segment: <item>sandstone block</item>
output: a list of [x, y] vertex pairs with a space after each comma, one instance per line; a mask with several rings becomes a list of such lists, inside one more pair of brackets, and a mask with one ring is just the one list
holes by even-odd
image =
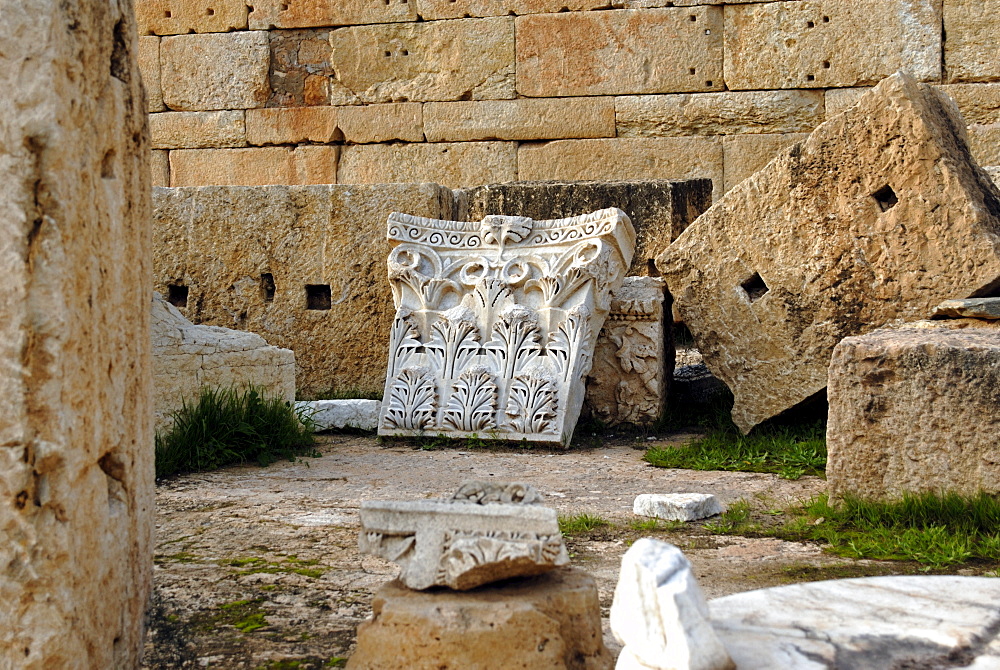
[[615, 104], [612, 98], [528, 99], [523, 98], [517, 100], [428, 103], [423, 107], [426, 138], [430, 142], [453, 141], [470, 141], [494, 139], [507, 140], [528, 140], [574, 138], [598, 138], [615, 136]]
[[723, 139], [725, 190], [728, 191], [766, 165], [781, 152], [788, 147], [807, 138], [809, 134], [799, 133], [789, 133], [785, 134], [755, 134], [727, 136]]
[[972, 298], [961, 300], [947, 300], [938, 305], [932, 313], [932, 318], [970, 318], [990, 320], [1000, 319], [1000, 298]]
[[829, 370], [828, 479], [831, 495], [838, 497], [848, 494], [868, 498], [899, 498], [904, 492], [953, 491], [968, 495], [1000, 492], [1000, 464], [997, 459], [997, 435], [1000, 430], [1000, 415], [997, 411], [997, 393], [1000, 388], [1000, 325], [995, 321], [931, 321], [897, 329], [882, 329], [862, 336], [846, 338], [835, 348]]
[[707, 604], [687, 559], [677, 547], [657, 540], [643, 538], [636, 541], [624, 555], [610, 613], [611, 627], [616, 638], [626, 646], [623, 652], [624, 668], [660, 670], [686, 669], [693, 670], [731, 670], [736, 667], [712, 628]]
[[476, 186], [483, 184], [513, 181], [517, 178], [517, 146], [511, 142], [465, 142], [459, 143], [409, 144], [388, 145], [380, 144], [350, 146], [343, 148], [338, 173], [338, 181], [345, 184], [404, 183], [434, 182], [453, 188]]
[[134, 3], [140, 35], [178, 35], [192, 33], [223, 33], [235, 30], [245, 30], [247, 26], [247, 4], [242, 0], [139, 0]]
[[298, 409], [305, 412], [315, 423], [317, 432], [329, 430], [349, 428], [368, 431], [373, 431], [377, 430], [380, 401], [363, 399], [337, 399], [333, 400], [301, 401], [295, 404]]
[[423, 106], [419, 103], [389, 103], [374, 105], [346, 107], [339, 108], [338, 117], [340, 129], [346, 142], [356, 144], [387, 142], [398, 140], [409, 142], [424, 142], [423, 115]]
[[515, 97], [514, 80], [514, 20], [508, 17], [456, 21], [389, 24], [343, 28], [331, 31], [330, 41], [333, 51], [331, 64], [337, 73], [337, 83], [348, 89], [366, 103], [386, 102], [503, 99]]
[[152, 350], [154, 389], [153, 407], [155, 428], [160, 432], [172, 426], [172, 414], [181, 408], [185, 401], [189, 404], [196, 403], [202, 388], [222, 388], [254, 386], [270, 397], [277, 397], [290, 402], [295, 399], [295, 363], [293, 351], [268, 345], [260, 335], [217, 327], [193, 325], [172, 305], [155, 293], [152, 303]]
[[715, 496], [710, 494], [688, 493], [677, 493], [675, 494], [643, 494], [636, 497], [633, 506], [633, 512], [637, 515], [677, 521], [693, 521], [721, 514], [724, 510]]
[[137, 60], [146, 93], [147, 112], [156, 112], [164, 110], [160, 73], [159, 54], [160, 37], [143, 36], [138, 38]]
[[691, 135], [728, 135], [748, 133], [794, 133], [812, 130], [824, 120], [824, 93], [809, 91], [744, 91], [732, 92], [648, 96], [628, 96], [615, 98], [615, 111], [618, 137], [686, 136]]
[[871, 85], [899, 70], [906, 71], [919, 80], [938, 82], [941, 76], [941, 3], [929, 0], [805, 0], [801, 2], [776, 2], [735, 6], [726, 10], [725, 80], [730, 89], [826, 88]]
[[270, 93], [268, 72], [270, 53], [268, 33], [259, 31], [220, 34], [182, 35], [162, 38], [160, 44], [161, 81], [165, 105], [174, 111], [199, 111], [263, 107]]
[[583, 11], [595, 9], [603, 9], [607, 7], [607, 0], [420, 0], [419, 11], [424, 20], [451, 19], [469, 17], [480, 17], [549, 13], [564, 11]]
[[251, 30], [261, 30], [357, 25], [415, 21], [417, 17], [416, 1], [402, 2], [398, 0], [373, 2], [369, 0], [256, 0], [249, 15], [249, 26]]
[[824, 390], [832, 348], [844, 337], [864, 333], [895, 320], [920, 319], [944, 298], [986, 296], [1000, 285], [1000, 192], [969, 156], [961, 119], [950, 98], [900, 73], [882, 82], [848, 111], [824, 123], [808, 139], [781, 154], [765, 168], [737, 186], [682, 234], [656, 261], [710, 371], [729, 386], [736, 398], [732, 418], [745, 431]]
[[385, 668], [402, 667], [414, 670], [466, 670], [476, 668], [523, 668], [527, 670], [611, 670], [615, 661], [603, 644], [597, 588], [592, 577], [578, 569], [564, 568], [540, 576], [486, 586], [467, 592], [422, 592], [410, 590], [396, 580], [379, 589], [372, 603], [373, 617], [359, 626], [357, 649], [347, 663], [350, 670], [381, 670]]
[[5, 286], [0, 302], [0, 580], [0, 668], [139, 668], [143, 647], [143, 617], [151, 590], [154, 519], [154, 488], [149, 325], [149, 234], [150, 151], [132, 3], [83, 0], [0, 1], [0, 135], [0, 182], [3, 196], [0, 220], [0, 272]]
[[176, 150], [170, 152], [170, 174], [172, 186], [232, 185], [264, 185], [275, 184], [294, 185], [335, 183], [339, 148], [335, 146], [300, 146], [295, 148], [277, 147], [227, 149], [204, 149]]
[[1000, 12], [1000, 0], [944, 0], [943, 12], [944, 20], [944, 30], [947, 36], [944, 47], [945, 78], [947, 82], [996, 81], [1000, 76], [1000, 57], [995, 46], [995, 37], [997, 26], [997, 17]]
[[310, 143], [331, 143], [342, 138], [338, 125], [338, 113], [337, 108], [322, 106], [317, 107], [271, 108], [247, 110], [246, 129], [246, 139], [250, 144], [259, 146], [268, 145]]
[[155, 187], [169, 186], [169, 163], [168, 152], [164, 150], [160, 150], [151, 152], [151, 162], [150, 164], [152, 181], [151, 185]]
[[581, 180], [671, 180], [712, 179], [717, 198], [723, 191], [723, 147], [720, 138], [686, 137], [682, 138], [647, 138], [559, 140], [542, 144], [524, 144], [519, 147], [517, 158], [517, 178], [523, 181], [556, 180], [562, 181]]
[[721, 7], [699, 7], [688, 9], [675, 8], [589, 12], [568, 12], [517, 17], [517, 90], [520, 95], [530, 97], [550, 97], [584, 95], [609, 95], [709, 91], [723, 89], [723, 17]]
[[405, 208], [428, 217], [451, 217], [451, 193], [435, 185], [324, 186], [216, 187], [155, 189], [153, 218], [155, 289], [166, 294], [171, 284], [181, 283], [188, 288], [187, 308], [180, 309], [193, 322], [252, 331], [274, 345], [295, 351], [298, 389], [305, 395], [352, 389], [365, 393], [379, 392], [384, 384], [389, 335], [394, 311], [384, 265], [389, 248], [385, 240], [385, 222], [391, 212]]
[[674, 239], [711, 205], [712, 185], [707, 179], [681, 181], [648, 180], [573, 182], [517, 182], [506, 184], [494, 184], [455, 192], [459, 220], [480, 220], [488, 215], [525, 216], [538, 220], [565, 218], [612, 207], [622, 209], [630, 219], [637, 234], [635, 253], [628, 276], [644, 276], [656, 271], [652, 261], [661, 252], [666, 241]]
[[946, 93], [955, 101], [965, 120], [968, 124], [992, 124], [1000, 122], [1000, 83], [979, 83], [977, 84], [953, 84], [940, 86], [940, 90]]
[[201, 112], [165, 112], [150, 115], [150, 130], [153, 148], [161, 149], [237, 147], [245, 146], [247, 141], [243, 110], [231, 111]]

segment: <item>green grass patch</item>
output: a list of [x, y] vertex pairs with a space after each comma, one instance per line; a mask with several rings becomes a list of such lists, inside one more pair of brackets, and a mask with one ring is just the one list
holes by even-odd
[[633, 520], [629, 523], [629, 527], [633, 530], [641, 533], [656, 532], [667, 532], [677, 530], [686, 526], [686, 523], [682, 521], [658, 519], [659, 518], [649, 518], [647, 519], [641, 519]]
[[256, 388], [250, 387], [245, 389], [203, 389], [195, 404], [184, 403], [181, 409], [173, 414], [173, 425], [165, 433], [156, 435], [155, 450], [156, 476], [160, 478], [186, 472], [211, 470], [228, 465], [252, 462], [265, 466], [281, 458], [293, 460], [300, 455], [315, 455], [313, 430], [314, 424], [309, 416], [284, 400], [266, 397]]
[[610, 522], [598, 516], [585, 513], [567, 517], [559, 517], [558, 521], [559, 529], [564, 536], [578, 535], [590, 532], [598, 528], [610, 526]]
[[280, 562], [270, 562], [260, 557], [240, 557], [228, 560], [227, 565], [244, 569], [237, 572], [238, 576], [243, 576], [255, 574], [296, 574], [315, 579], [319, 578], [325, 573], [326, 569], [321, 567], [313, 567], [319, 564], [319, 560], [308, 560], [300, 559], [295, 556], [287, 556]]
[[211, 632], [220, 626], [229, 625], [244, 633], [250, 633], [267, 626], [266, 613], [261, 606], [263, 599], [255, 598], [256, 599], [240, 600], [220, 605], [213, 611], [199, 613], [192, 618], [191, 622], [195, 628], [203, 632]]

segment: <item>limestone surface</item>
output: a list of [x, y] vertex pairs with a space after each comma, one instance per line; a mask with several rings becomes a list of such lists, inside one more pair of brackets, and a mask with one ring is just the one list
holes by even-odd
[[436, 586], [443, 586], [462, 591], [513, 577], [537, 575], [569, 563], [569, 557], [562, 539], [555, 510], [537, 505], [540, 497], [531, 487], [518, 483], [507, 484], [466, 482], [450, 501], [363, 501], [360, 510], [359, 548], [361, 552], [380, 556], [399, 564], [402, 569], [400, 579], [408, 588], [421, 590]]
[[242, 110], [198, 112], [167, 112], [150, 115], [150, 132], [154, 149], [240, 147], [247, 144], [244, 114]]
[[616, 638], [625, 645], [617, 667], [624, 670], [732, 670], [736, 667], [713, 630], [704, 596], [693, 574], [690, 562], [677, 547], [658, 540], [643, 538], [636, 541], [624, 555], [610, 614], [611, 628]]
[[451, 143], [375, 144], [344, 147], [337, 174], [337, 181], [348, 184], [419, 183], [433, 182], [451, 188], [473, 187], [483, 184], [514, 181], [517, 177], [517, 145], [513, 142], [458, 142]]
[[378, 591], [372, 603], [373, 617], [359, 626], [357, 647], [346, 666], [353, 670], [382, 670], [386, 668], [406, 668], [416, 670], [467, 670], [481, 668], [523, 668], [527, 670], [610, 670], [615, 662], [602, 640], [598, 593], [594, 579], [581, 570], [564, 568], [540, 576], [487, 586], [468, 592], [422, 592], [410, 590], [398, 581], [389, 582]]
[[988, 81], [995, 80], [1000, 58], [993, 42], [997, 14], [1000, 10], [1000, 2], [996, 0], [945, 0], [943, 9], [944, 27], [947, 37], [944, 50], [944, 59], [947, 82], [970, 81]]
[[368, 0], [255, 0], [249, 15], [249, 26], [251, 30], [267, 30], [271, 28], [289, 29], [322, 26], [342, 26], [364, 24], [375, 24], [405, 21], [414, 21], [417, 17], [417, 2], [372, 2]]
[[616, 124], [615, 102], [612, 98], [596, 97], [552, 100], [548, 99], [530, 99], [429, 103], [424, 106], [423, 115], [424, 131], [428, 142], [453, 141], [470, 141], [494, 139], [505, 140], [521, 140], [614, 137]]
[[899, 498], [904, 492], [953, 491], [972, 496], [979, 491], [1000, 493], [1000, 461], [997, 449], [997, 436], [1000, 432], [1000, 322], [966, 319], [914, 323], [898, 329], [883, 329], [860, 336], [845, 338], [834, 351], [829, 370], [828, 483], [832, 497], [849, 494], [869, 498]]
[[247, 4], [241, 0], [141, 0], [134, 3], [139, 35], [173, 35], [193, 33], [224, 33], [234, 30], [245, 30], [247, 26]]
[[673, 494], [643, 494], [636, 497], [633, 507], [633, 512], [638, 515], [677, 521], [693, 521], [723, 513], [722, 506], [714, 495], [698, 493], [675, 493]]
[[710, 371], [729, 386], [736, 398], [733, 420], [745, 431], [824, 390], [831, 353], [840, 340], [898, 320], [920, 319], [945, 298], [987, 296], [1000, 285], [1000, 192], [969, 156], [962, 119], [948, 97], [902, 73], [884, 80], [847, 111], [821, 125], [807, 140], [786, 150], [762, 170], [734, 188], [682, 234], [657, 260], [679, 313], [691, 331]]
[[137, 65], [139, 45], [131, 0], [4, 0], [0, 4], [0, 80], [4, 92], [0, 105], [0, 273], [5, 285], [0, 301], [0, 640], [0, 667], [36, 670], [55, 668], [138, 668], [152, 573], [154, 487], [149, 325], [149, 282], [150, 152], [142, 83]]
[[203, 185], [221, 185], [254, 186], [281, 184], [310, 185], [335, 183], [340, 152], [340, 146], [305, 145], [294, 147], [264, 147], [209, 149], [189, 149], [170, 151], [170, 185], [176, 187]]
[[270, 56], [268, 33], [257, 31], [227, 33], [182, 35], [161, 38], [160, 44], [160, 64], [163, 99], [168, 108], [178, 111], [201, 111], [263, 107], [269, 97], [270, 89], [268, 72]]
[[293, 351], [271, 346], [257, 334], [217, 327], [193, 325], [172, 305], [155, 293], [152, 303], [152, 350], [154, 389], [153, 403], [155, 429], [162, 430], [169, 427], [172, 421], [171, 414], [182, 407], [185, 402], [190, 405], [196, 402], [203, 388], [224, 388], [253, 386], [269, 397], [276, 397], [291, 402], [295, 397], [295, 360]]
[[373, 431], [377, 429], [380, 402], [376, 400], [356, 399], [335, 399], [333, 400], [301, 401], [296, 403], [296, 407], [310, 417], [316, 423], [316, 432], [334, 429], [352, 428], [360, 430]]
[[1000, 298], [973, 298], [961, 300], [947, 300], [936, 306], [931, 318], [970, 318], [992, 320], [1000, 320]]
[[445, 221], [394, 213], [388, 220], [388, 238], [392, 246], [387, 263], [396, 315], [390, 332], [389, 361], [378, 434], [388, 436], [442, 434], [451, 437], [475, 436], [569, 445], [584, 399], [584, 380], [591, 367], [595, 340], [610, 308], [610, 293], [621, 285], [634, 251], [635, 232], [627, 216], [619, 209], [607, 209], [572, 218], [539, 221], [526, 217], [491, 215], [478, 222]]

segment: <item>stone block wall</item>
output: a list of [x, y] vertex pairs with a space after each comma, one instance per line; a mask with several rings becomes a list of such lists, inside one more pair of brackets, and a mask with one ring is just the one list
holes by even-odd
[[521, 180], [713, 179], [718, 196], [764, 165], [778, 150], [798, 140], [882, 78], [902, 68], [920, 80], [943, 85], [969, 119], [975, 154], [983, 164], [1000, 163], [1000, 56], [992, 38], [1000, 27], [1000, 0], [379, 0], [135, 0], [140, 23], [140, 58], [148, 90], [154, 146], [154, 182], [163, 186], [418, 182], [435, 182], [453, 188]]

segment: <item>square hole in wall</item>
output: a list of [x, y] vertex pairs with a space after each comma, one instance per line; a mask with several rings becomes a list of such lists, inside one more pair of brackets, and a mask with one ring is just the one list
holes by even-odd
[[272, 273], [262, 273], [260, 277], [260, 283], [262, 296], [265, 302], [273, 302], [276, 291], [276, 288], [273, 275]]
[[878, 204], [882, 212], [885, 212], [894, 207], [898, 202], [898, 198], [891, 186], [887, 185], [872, 194], [872, 196]]
[[330, 310], [332, 305], [330, 285], [324, 284], [320, 285], [305, 285], [306, 292], [307, 306], [307, 310]]
[[761, 277], [759, 273], [755, 273], [752, 277], [742, 283], [741, 287], [745, 292], [749, 298], [751, 303], [755, 302], [764, 296], [769, 290], [769, 288]]
[[172, 285], [168, 285], [167, 301], [176, 307], [181, 308], [187, 307], [189, 288], [182, 285], [170, 284]]

